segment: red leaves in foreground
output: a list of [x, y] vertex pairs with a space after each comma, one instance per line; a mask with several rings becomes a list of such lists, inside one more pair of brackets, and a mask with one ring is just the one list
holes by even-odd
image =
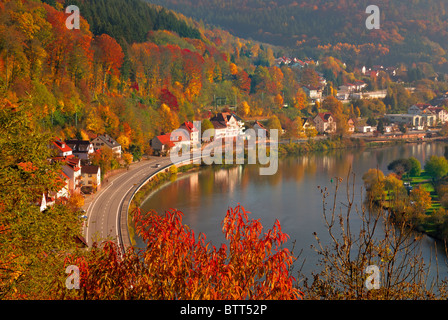
[[[134, 214], [137, 232], [146, 244], [146, 248], [138, 253], [130, 249], [121, 258], [114, 243], [106, 243], [101, 250], [96, 249], [81, 265], [81, 289], [83, 298], [92, 299], [277, 299], [302, 299], [302, 294], [294, 285], [294, 280], [289, 271], [294, 259], [290, 251], [282, 246], [286, 241], [288, 236], [281, 231], [281, 225], [277, 220], [272, 229], [263, 234], [263, 229], [259, 220], [250, 220], [244, 208], [239, 205], [233, 209], [229, 209], [222, 223], [222, 230], [229, 243], [228, 247], [223, 243], [219, 249], [205, 241], [205, 235], [201, 234], [196, 238], [194, 232], [182, 223], [182, 213], [174, 209], [162, 216], [152, 212], [143, 215], [139, 209]], [[82, 262], [75, 259], [68, 259], [65, 264], [74, 264]]]

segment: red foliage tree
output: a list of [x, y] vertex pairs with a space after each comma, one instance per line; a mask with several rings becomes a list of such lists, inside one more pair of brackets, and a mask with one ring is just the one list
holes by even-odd
[[137, 232], [146, 244], [146, 248], [138, 253], [131, 248], [125, 253], [121, 252], [113, 242], [107, 242], [100, 248], [94, 247], [90, 254], [84, 257], [69, 256], [66, 261], [66, 265], [75, 264], [80, 268], [80, 281], [81, 289], [68, 298], [103, 299], [300, 299], [304, 295], [294, 285], [295, 280], [289, 272], [295, 256], [286, 248], [282, 248], [288, 237], [282, 230], [280, 224], [277, 220], [272, 228], [263, 234], [263, 228], [259, 220], [248, 219], [248, 213], [241, 205], [233, 209], [229, 209], [222, 223], [222, 229], [229, 245], [222, 244], [219, 249], [205, 241], [206, 237], [202, 234], [196, 237], [194, 231], [182, 223], [182, 213], [176, 210], [167, 211], [163, 216], [153, 212], [143, 215], [139, 209], [133, 214]]
[[170, 92], [167, 88], [163, 88], [161, 91], [159, 98], [161, 103], [163, 103], [169, 106], [171, 110], [178, 112], [179, 111], [179, 107], [177, 99], [175, 95]]
[[236, 78], [237, 84], [240, 89], [241, 90], [246, 93], [249, 94], [251, 86], [251, 78], [250, 80], [248, 73], [243, 70], [242, 70], [236, 74]]

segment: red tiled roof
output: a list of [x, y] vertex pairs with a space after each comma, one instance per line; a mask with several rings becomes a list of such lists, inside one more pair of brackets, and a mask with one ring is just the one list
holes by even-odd
[[423, 109], [430, 107], [432, 107], [432, 105], [424, 103], [419, 103], [415, 104], [418, 108]]
[[168, 134], [157, 136], [158, 140], [163, 144], [161, 145], [166, 145], [171, 148], [172, 147], [174, 147], [174, 143], [171, 140], [171, 135], [169, 132]]
[[190, 133], [193, 132], [197, 132], [198, 130], [191, 121], [187, 121], [183, 123], [182, 122], [181, 128], [186, 128]]
[[55, 160], [61, 160], [66, 163], [65, 164], [73, 169], [73, 171], [79, 171], [81, 168], [80, 163], [80, 159], [71, 155], [66, 157], [62, 157], [52, 158]]
[[256, 119], [255, 124], [256, 124], [262, 128], [264, 129], [264, 126], [257, 120]]
[[53, 143], [59, 150], [63, 152], [68, 152], [73, 150], [64, 142], [59, 139], [53, 141]]
[[321, 119], [325, 122], [328, 122], [329, 117], [333, 115], [329, 112], [325, 112], [327, 113], [320, 113], [318, 114]]

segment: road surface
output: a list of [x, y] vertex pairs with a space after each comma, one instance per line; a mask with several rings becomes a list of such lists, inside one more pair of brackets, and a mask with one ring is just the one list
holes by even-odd
[[[140, 184], [150, 176], [164, 167], [171, 164], [170, 157], [158, 158], [153, 157], [149, 160], [144, 160], [138, 163], [131, 165], [130, 169], [110, 178], [108, 183], [94, 195], [91, 202], [86, 205], [87, 219], [87, 223], [85, 227], [85, 237], [89, 247], [95, 242], [106, 240], [116, 240], [121, 246], [129, 244], [128, 238], [127, 234], [123, 236], [123, 242], [120, 236], [124, 225], [127, 233], [127, 217], [121, 217], [121, 209], [123, 203], [127, 213], [127, 201]], [[156, 164], [160, 164], [160, 168], [156, 168]]]

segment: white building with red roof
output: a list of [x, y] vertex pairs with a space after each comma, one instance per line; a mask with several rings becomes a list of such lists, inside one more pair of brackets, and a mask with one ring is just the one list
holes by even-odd
[[182, 123], [179, 129], [184, 130], [186, 131], [189, 137], [189, 140], [192, 147], [197, 146], [199, 143], [200, 145], [199, 136], [199, 130], [195, 124], [196, 123], [189, 121], [185, 121], [187, 122]]
[[69, 156], [62, 159], [63, 163], [62, 170], [65, 175], [69, 178], [69, 191], [72, 192], [79, 192], [81, 187], [82, 182], [81, 179], [82, 179], [81, 172], [81, 160], [78, 158], [73, 156]]
[[72, 150], [69, 145], [60, 139], [58, 138], [57, 138], [52, 142], [53, 143], [49, 146], [53, 149], [57, 151], [59, 157], [64, 157], [73, 155], [72, 154]]
[[326, 112], [324, 113], [320, 113], [313, 119], [315, 124], [316, 130], [320, 133], [332, 133], [336, 131], [336, 123], [334, 118], [330, 112]]

